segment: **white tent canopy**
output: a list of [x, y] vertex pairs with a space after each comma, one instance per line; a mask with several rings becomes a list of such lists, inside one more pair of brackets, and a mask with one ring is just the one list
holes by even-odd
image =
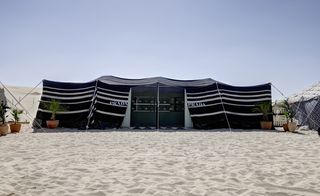
[[288, 101], [291, 103], [302, 101], [307, 101], [315, 98], [320, 97], [320, 82], [318, 82], [318, 83], [312, 86], [311, 87], [291, 96], [290, 96]]
[[305, 125], [312, 129], [318, 130], [320, 127], [320, 82], [318, 82], [318, 83], [303, 91], [290, 97], [289, 97], [288, 101], [292, 104], [296, 113], [294, 118], [298, 119], [300, 125]]

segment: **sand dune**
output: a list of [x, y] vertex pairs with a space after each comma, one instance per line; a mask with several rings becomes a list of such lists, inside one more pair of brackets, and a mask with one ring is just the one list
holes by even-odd
[[301, 134], [253, 131], [253, 132], [131, 132], [77, 133], [33, 133], [11, 134], [5, 137], [0, 137], [0, 195], [135, 195], [234, 195], [320, 195], [320, 156], [319, 139], [315, 132], [307, 132]]

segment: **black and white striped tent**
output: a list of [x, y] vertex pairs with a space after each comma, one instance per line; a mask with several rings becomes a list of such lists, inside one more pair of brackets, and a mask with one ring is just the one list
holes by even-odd
[[[46, 80], [43, 81], [43, 93], [41, 97], [41, 102], [47, 102], [54, 99], [60, 102], [67, 110], [58, 112], [57, 117], [60, 121], [60, 126], [81, 129], [88, 128], [103, 129], [109, 127], [135, 127], [139, 126], [160, 128], [161, 127], [175, 127], [205, 129], [224, 128], [259, 128], [262, 114], [253, 112], [252, 108], [260, 102], [271, 101], [271, 83], [261, 85], [241, 87], [228, 85], [211, 79], [191, 80], [176, 80], [162, 77], [158, 77], [139, 79], [128, 79], [111, 76], [104, 76], [90, 82], [82, 83], [59, 82]], [[51, 113], [40, 104], [37, 114], [37, 118], [45, 127], [45, 120], [50, 118]]]

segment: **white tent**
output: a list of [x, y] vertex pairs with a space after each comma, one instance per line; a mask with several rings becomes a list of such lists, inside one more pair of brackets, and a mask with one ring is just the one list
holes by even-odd
[[295, 109], [296, 113], [295, 118], [298, 119], [300, 125], [305, 125], [309, 126], [310, 129], [314, 129], [316, 130], [320, 128], [320, 82], [318, 82], [318, 83], [303, 91], [292, 96], [288, 99], [289, 103], [292, 103]]
[[[33, 121], [34, 117], [35, 118], [39, 102], [41, 96], [42, 90], [41, 88], [22, 87], [3, 85], [0, 81], [0, 88], [0, 98], [0, 102], [3, 101], [11, 108], [16, 108], [21, 109], [24, 111], [20, 118], [21, 123], [22, 122], [28, 122]], [[8, 113], [9, 117], [7, 119], [8, 121], [12, 119], [12, 117], [8, 111]]]
[[314, 85], [307, 89], [303, 90], [303, 91], [293, 95], [294, 96], [289, 97], [289, 102], [291, 103], [298, 102], [303, 99], [303, 101], [308, 101], [308, 100], [316, 98], [320, 96], [320, 82], [318, 82], [318, 83]]

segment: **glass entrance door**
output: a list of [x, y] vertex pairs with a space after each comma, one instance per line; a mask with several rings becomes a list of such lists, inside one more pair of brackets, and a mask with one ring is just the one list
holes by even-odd
[[157, 89], [154, 87], [140, 86], [142, 87], [136, 87], [132, 88], [132, 93], [131, 114], [131, 127], [145, 127], [156, 128], [156, 106], [157, 98], [156, 100], [157, 94]]
[[160, 127], [184, 127], [184, 89], [180, 88], [170, 87], [160, 87], [159, 90], [159, 123]]
[[131, 120], [130, 127], [147, 127], [151, 128], [174, 127], [184, 127], [184, 89], [175, 87], [157, 85], [155, 86], [141, 86], [132, 88]]

